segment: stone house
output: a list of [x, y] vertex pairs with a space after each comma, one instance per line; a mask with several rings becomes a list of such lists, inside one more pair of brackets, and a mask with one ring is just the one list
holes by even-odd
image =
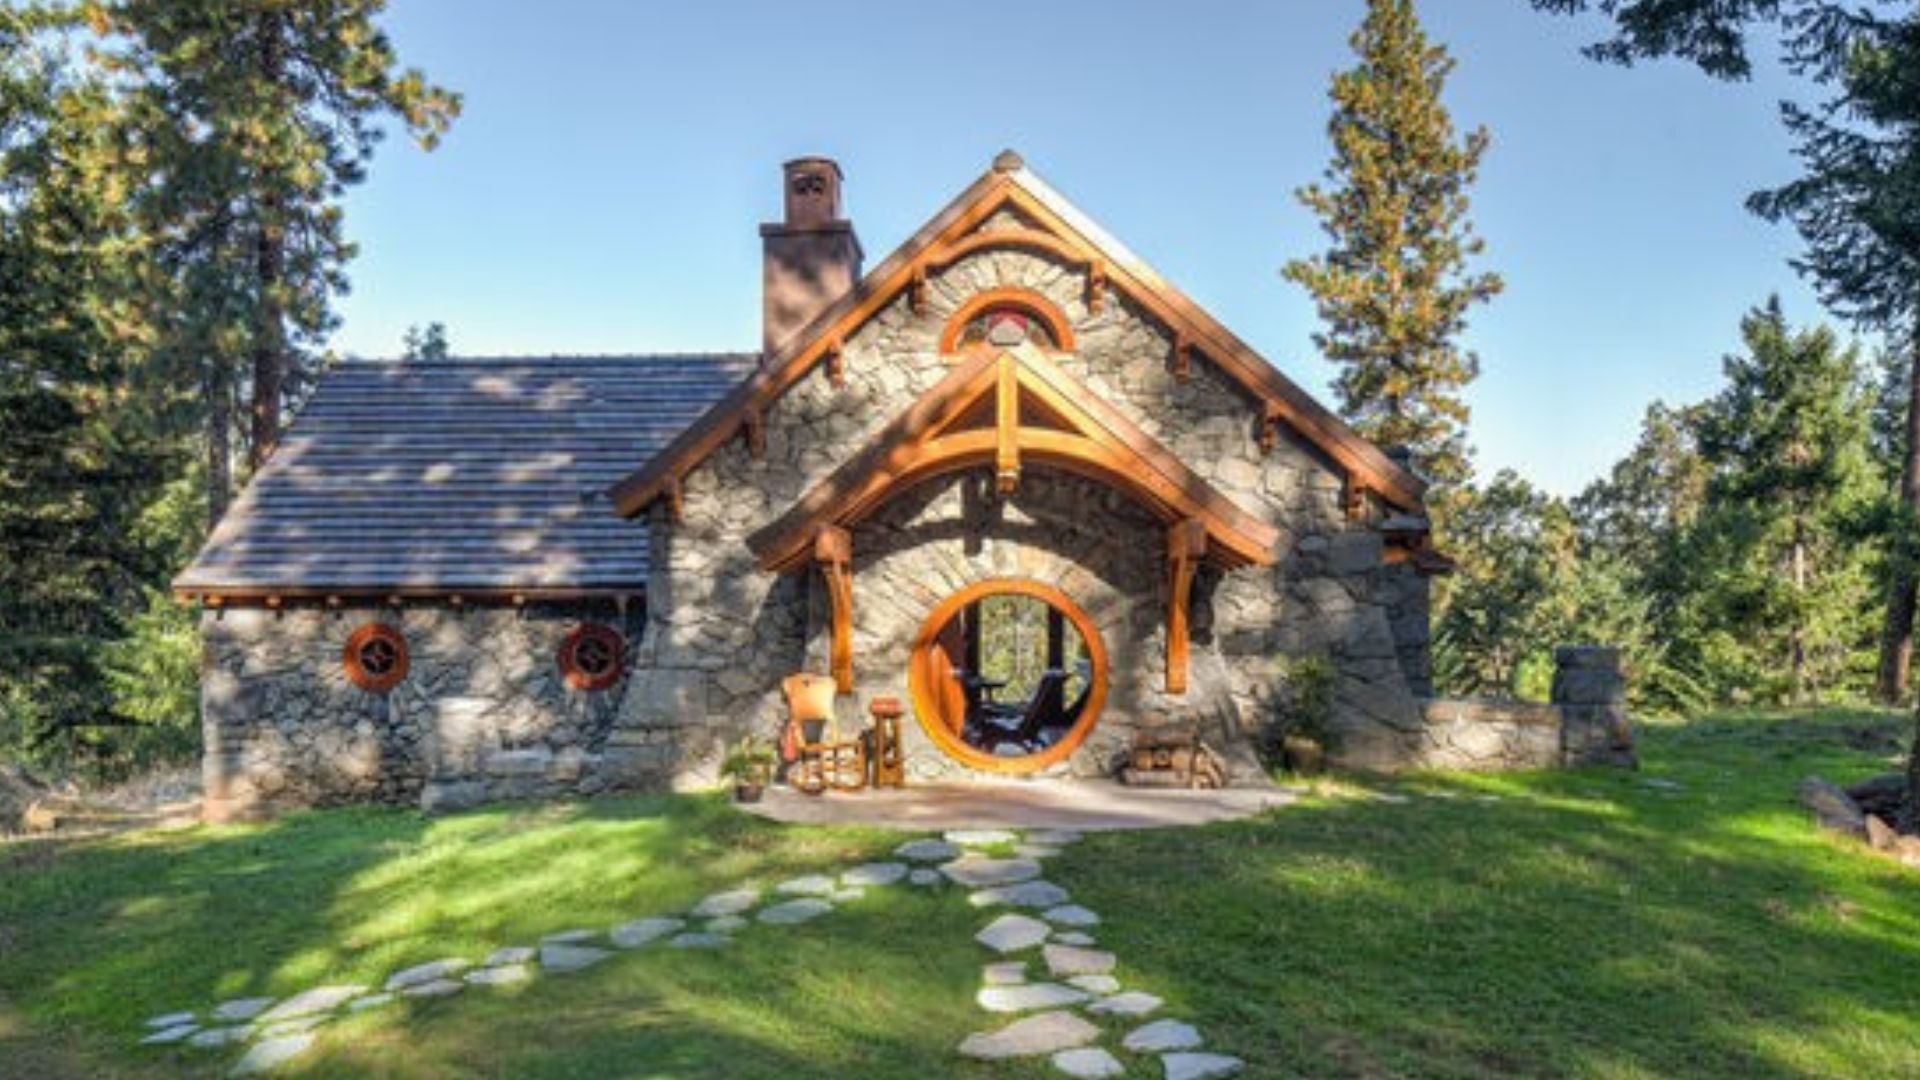
[[1400, 458], [1364, 440], [1036, 176], [1008, 152], [871, 271], [842, 208], [839, 167], [816, 157], [785, 165], [783, 220], [764, 226], [764, 328], [757, 354], [354, 361], [331, 370], [174, 590], [203, 607], [205, 775], [210, 816], [262, 806], [357, 800], [417, 801], [424, 807], [703, 781], [726, 744], [746, 733], [775, 736], [785, 713], [780, 680], [798, 670], [832, 675], [849, 724], [882, 694], [910, 703], [903, 736], [910, 780], [985, 774], [1107, 775], [1141, 724], [1193, 723], [1249, 776], [1253, 742], [1275, 719], [1293, 660], [1325, 657], [1339, 761], [1380, 769], [1429, 760], [1428, 577], [1449, 565], [1429, 542], [1420, 480]]

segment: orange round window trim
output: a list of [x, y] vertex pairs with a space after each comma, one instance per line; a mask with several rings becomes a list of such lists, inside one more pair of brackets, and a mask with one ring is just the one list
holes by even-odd
[[400, 630], [386, 623], [369, 623], [359, 627], [349, 636], [343, 650], [343, 666], [348, 679], [363, 690], [375, 693], [383, 693], [390, 690], [406, 677], [410, 661], [408, 644]]
[[[908, 685], [916, 719], [932, 741], [947, 755], [972, 769], [1002, 774], [1033, 774], [1065, 760], [1083, 742], [1098, 721], [1107, 695], [1108, 659], [1104, 642], [1090, 617], [1060, 589], [1031, 580], [1006, 578], [977, 582], [946, 598], [932, 610], [916, 638], [909, 662]], [[1015, 757], [1000, 757], [982, 752], [964, 742], [941, 722], [934, 680], [939, 677], [936, 640], [947, 624], [966, 606], [987, 596], [1022, 595], [1037, 599], [1060, 611], [1079, 633], [1091, 664], [1086, 702], [1076, 723], [1059, 742], [1039, 753]]]
[[567, 635], [559, 648], [557, 661], [564, 680], [570, 688], [582, 691], [602, 690], [615, 684], [623, 674], [624, 639], [617, 631], [603, 624], [588, 623], [578, 626]]
[[1037, 322], [1051, 339], [1053, 351], [1073, 352], [1076, 347], [1070, 323], [1060, 309], [1039, 293], [1025, 288], [1007, 286], [984, 290], [970, 298], [949, 319], [940, 338], [939, 349], [944, 355], [959, 352], [961, 340], [968, 327], [983, 314], [1001, 310], [1016, 312]]

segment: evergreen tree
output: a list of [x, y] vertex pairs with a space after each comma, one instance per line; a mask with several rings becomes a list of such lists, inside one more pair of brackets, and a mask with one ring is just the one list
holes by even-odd
[[450, 357], [450, 347], [444, 323], [432, 322], [423, 327], [409, 326], [403, 337], [403, 359], [441, 360]]
[[1573, 579], [1578, 567], [1577, 536], [1565, 505], [1540, 491], [1511, 470], [1503, 470], [1484, 486], [1466, 486], [1455, 491], [1449, 517], [1448, 552], [1458, 563], [1457, 572], [1442, 582], [1444, 594], [1434, 626], [1434, 664], [1437, 683], [1449, 694], [1524, 694], [1526, 673], [1550, 655], [1564, 612], [1554, 604], [1559, 587]]
[[1335, 382], [1342, 413], [1376, 443], [1412, 447], [1416, 465], [1442, 487], [1464, 483], [1471, 471], [1465, 431], [1469, 413], [1461, 392], [1478, 374], [1478, 358], [1458, 345], [1469, 307], [1497, 295], [1503, 285], [1497, 274], [1469, 271], [1469, 260], [1484, 249], [1468, 222], [1469, 191], [1489, 139], [1483, 128], [1458, 138], [1441, 95], [1454, 62], [1443, 47], [1428, 42], [1410, 0], [1369, 0], [1366, 17], [1351, 40], [1360, 63], [1335, 76], [1330, 93], [1335, 109], [1328, 128], [1335, 152], [1322, 185], [1309, 185], [1296, 193], [1332, 240], [1329, 251], [1287, 264], [1283, 275], [1311, 292], [1326, 328], [1314, 340], [1327, 357], [1345, 367]]
[[1791, 331], [1776, 299], [1747, 316], [1741, 328], [1748, 353], [1726, 359], [1727, 387], [1707, 406], [1700, 433], [1702, 453], [1713, 471], [1709, 490], [1732, 544], [1715, 574], [1726, 628], [1772, 653], [1788, 672], [1787, 696], [1798, 703], [1846, 675], [1846, 659], [1860, 639], [1857, 617], [1869, 588], [1866, 566], [1851, 535], [1872, 497], [1869, 416], [1855, 350], [1841, 348], [1829, 328]]
[[168, 355], [200, 384], [207, 434], [206, 478], [211, 516], [218, 519], [231, 492], [232, 441], [241, 393], [247, 394], [250, 423], [240, 433], [255, 466], [273, 449], [287, 405], [309, 379], [311, 353], [334, 325], [332, 298], [348, 286], [342, 270], [354, 251], [344, 236], [339, 201], [345, 188], [364, 179], [386, 120], [392, 120], [430, 149], [458, 113], [459, 97], [428, 82], [419, 70], [401, 69], [391, 43], [375, 23], [385, 0], [100, 0], [85, 7], [110, 66], [133, 85], [131, 121], [151, 180], [143, 204], [161, 262], [173, 279], [163, 340]]

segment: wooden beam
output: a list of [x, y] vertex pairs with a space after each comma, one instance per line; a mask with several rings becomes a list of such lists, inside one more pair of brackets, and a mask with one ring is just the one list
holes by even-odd
[[1166, 692], [1173, 694], [1184, 694], [1188, 688], [1190, 603], [1192, 582], [1197, 567], [1206, 550], [1207, 531], [1203, 523], [1194, 519], [1185, 519], [1170, 525], [1167, 535], [1167, 546], [1169, 593], [1166, 635]]
[[1017, 363], [1010, 354], [1004, 354], [999, 358], [996, 392], [996, 443], [995, 466], [996, 489], [1003, 494], [1011, 494], [1017, 489], [1020, 473], [1019, 430], [1019, 388]]
[[848, 530], [829, 525], [821, 527], [815, 536], [814, 556], [827, 588], [831, 616], [830, 672], [840, 693], [851, 693], [854, 687], [852, 649], [851, 537]]

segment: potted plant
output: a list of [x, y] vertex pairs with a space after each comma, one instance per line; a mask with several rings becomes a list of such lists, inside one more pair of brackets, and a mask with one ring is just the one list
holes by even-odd
[[749, 733], [730, 748], [721, 762], [720, 773], [722, 777], [733, 781], [735, 801], [746, 803], [758, 802], [762, 797], [776, 760], [774, 749], [763, 740]]

